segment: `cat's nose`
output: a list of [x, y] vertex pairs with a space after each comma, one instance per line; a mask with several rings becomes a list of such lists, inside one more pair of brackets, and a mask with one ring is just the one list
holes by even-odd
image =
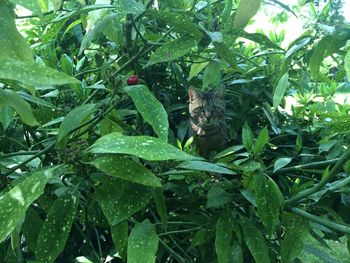
[[210, 120], [212, 117], [212, 112], [208, 111], [205, 111], [205, 116], [207, 120]]

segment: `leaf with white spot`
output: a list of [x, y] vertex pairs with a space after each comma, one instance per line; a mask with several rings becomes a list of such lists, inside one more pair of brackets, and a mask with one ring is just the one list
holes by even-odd
[[157, 251], [159, 239], [157, 235], [155, 227], [148, 219], [141, 223], [136, 223], [130, 234], [128, 241], [128, 246], [127, 253], [128, 263], [155, 263], [156, 259], [155, 255]]
[[284, 167], [288, 165], [292, 160], [292, 158], [288, 157], [284, 157], [286, 158], [279, 158], [279, 159], [275, 161], [273, 173], [274, 173]]
[[269, 177], [261, 174], [257, 174], [254, 179], [255, 185], [255, 190], [256, 202], [258, 210], [257, 213], [263, 224], [267, 230], [268, 235], [272, 235], [276, 226], [278, 225], [279, 221], [280, 212], [282, 208], [283, 202], [283, 196], [279, 188], [275, 182]]
[[128, 224], [127, 220], [125, 220], [115, 225], [111, 225], [111, 233], [116, 252], [117, 253], [118, 253], [121, 258], [125, 260], [126, 258], [127, 249], [128, 237]]
[[14, 109], [17, 113], [23, 122], [24, 123], [30, 126], [40, 125], [39, 124], [33, 115], [32, 109], [30, 105], [25, 101], [15, 92], [11, 90], [0, 89], [0, 106], [8, 106]]
[[127, 93], [132, 99], [138, 111], [146, 122], [147, 122], [151, 125], [158, 136], [161, 140], [168, 141], [168, 134], [169, 126], [167, 113], [163, 106], [157, 99], [149, 90], [146, 86], [142, 85], [135, 85], [133, 86], [128, 86], [124, 88]]
[[[33, 55], [29, 46], [26, 41], [18, 31], [16, 27], [15, 18], [15, 13], [13, 9], [12, 4], [7, 4], [2, 1], [0, 5], [0, 57], [5, 57], [24, 61], [28, 61], [33, 62]], [[31, 2], [30, 0], [25, 2]]]
[[26, 62], [9, 58], [2, 57], [0, 60], [0, 79], [5, 79], [14, 80], [18, 81], [27, 85], [40, 86], [58, 85], [62, 85], [70, 83], [75, 83], [79, 84], [81, 82], [73, 77], [67, 75], [63, 73], [52, 68], [41, 65], [37, 63], [31, 62]]
[[218, 173], [223, 174], [228, 174], [232, 175], [236, 174], [236, 173], [229, 169], [219, 164], [211, 163], [203, 161], [188, 161], [181, 163], [178, 167], [180, 168], [192, 170], [202, 171]]
[[111, 180], [101, 178], [102, 185], [96, 189], [95, 196], [101, 207], [104, 214], [108, 221], [110, 225], [114, 225], [119, 223], [128, 218], [135, 213], [146, 206], [152, 196], [152, 188], [122, 180], [115, 179]]
[[76, 192], [67, 191], [67, 192], [58, 198], [54, 203], [51, 208], [42, 227], [39, 235], [35, 253], [36, 259], [42, 262], [54, 262], [55, 260], [63, 250], [69, 235], [71, 228], [76, 212], [78, 204], [78, 193]]
[[194, 48], [197, 46], [198, 39], [197, 38], [190, 35], [186, 36], [182, 36], [172, 41], [166, 43], [155, 51], [156, 52], [152, 54], [150, 59], [146, 66], [149, 66], [158, 63], [172, 61], [187, 54], [188, 53]]
[[245, 218], [247, 217], [242, 217], [240, 221], [240, 224], [242, 228], [244, 235], [245, 239], [244, 239], [256, 263], [270, 263], [269, 250], [263, 235], [259, 229], [255, 226], [251, 219]]
[[231, 245], [233, 233], [232, 228], [232, 223], [231, 221], [232, 219], [228, 213], [222, 213], [218, 219], [217, 223], [216, 224], [216, 230], [215, 247], [218, 263], [227, 263], [232, 262], [231, 259]]
[[26, 177], [23, 181], [17, 184], [17, 185], [0, 197], [0, 242], [2, 242], [16, 227], [21, 221], [25, 215], [26, 211], [33, 201], [34, 201], [43, 193], [45, 185], [52, 176], [57, 167], [53, 167], [48, 169], [34, 172]]
[[131, 159], [127, 156], [115, 155], [108, 155], [96, 159], [91, 162], [90, 163], [100, 170], [113, 177], [115, 177], [132, 182], [152, 187], [160, 187], [162, 186], [159, 179], [150, 171], [141, 164]]
[[203, 79], [203, 89], [209, 89], [214, 87], [218, 87], [220, 83], [221, 78], [221, 74], [220, 72], [221, 68], [220, 63], [219, 63], [216, 61], [211, 61], [206, 67], [204, 72]]
[[118, 132], [114, 132], [104, 136], [97, 140], [90, 148], [90, 152], [95, 153], [114, 153], [129, 154], [137, 156], [144, 159], [153, 161], [170, 160], [194, 160], [199, 158], [188, 154], [169, 144], [157, 138], [146, 136], [125, 136]]
[[64, 146], [67, 138], [67, 135], [82, 124], [85, 121], [90, 117], [92, 112], [95, 108], [95, 104], [85, 104], [79, 106], [75, 108], [66, 115], [61, 124], [59, 128], [58, 133], [56, 144], [61, 147]]
[[282, 262], [292, 262], [295, 258], [299, 256], [300, 252], [303, 250], [305, 241], [308, 237], [309, 225], [308, 220], [301, 217], [288, 212], [284, 212], [283, 217], [283, 225], [285, 230], [285, 234], [283, 239], [281, 243], [281, 252]]

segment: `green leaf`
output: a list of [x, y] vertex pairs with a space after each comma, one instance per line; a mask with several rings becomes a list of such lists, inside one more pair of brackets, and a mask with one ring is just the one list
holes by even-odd
[[260, 44], [269, 48], [277, 49], [279, 50], [283, 50], [283, 48], [282, 48], [269, 39], [266, 35], [259, 33], [249, 33], [243, 30], [232, 30], [232, 33], [236, 35], [250, 40]]
[[154, 192], [154, 197], [153, 195], [156, 205], [157, 211], [160, 216], [163, 226], [166, 226], [168, 219], [168, 213], [167, 209], [165, 196], [162, 188], [156, 188]]
[[219, 186], [214, 186], [208, 191], [207, 198], [208, 199], [207, 204], [207, 208], [217, 208], [222, 206], [232, 201], [232, 194], [227, 193], [224, 189]]
[[97, 140], [90, 148], [90, 152], [95, 153], [116, 153], [129, 154], [134, 155], [147, 160], [157, 161], [166, 160], [194, 160], [199, 158], [193, 156], [188, 154], [169, 144], [157, 138], [146, 136], [125, 136], [119, 133], [115, 132], [104, 136]]
[[233, 233], [232, 228], [232, 219], [230, 215], [225, 212], [220, 215], [216, 224], [216, 228], [215, 247], [218, 263], [228, 263], [232, 262], [231, 257], [231, 245]]
[[241, 28], [246, 26], [249, 21], [257, 12], [260, 6], [260, 0], [240, 0], [239, 5], [234, 19], [234, 23], [233, 27], [236, 28]]
[[145, 6], [140, 2], [133, 0], [117, 0], [115, 1], [114, 2], [114, 6], [116, 7], [116, 11], [120, 14], [126, 15], [128, 13], [135, 15], [135, 16], [139, 15], [145, 11]]
[[230, 17], [233, 5], [233, 0], [226, 0], [225, 6], [221, 14], [221, 18], [222, 22], [223, 23], [225, 24]]
[[269, 255], [268, 247], [264, 238], [264, 237], [260, 231], [253, 223], [251, 220], [245, 217], [241, 217], [240, 224], [244, 233], [245, 241], [256, 263], [271, 263]]
[[230, 65], [235, 68], [236, 68], [236, 54], [234, 54], [232, 50], [230, 50], [228, 46], [225, 43], [213, 42], [213, 44], [215, 48], [216, 53], [220, 56], [221, 59], [225, 61]]
[[329, 56], [338, 51], [342, 47], [343, 47], [349, 37], [350, 32], [348, 31], [344, 31], [340, 30], [333, 35], [327, 35], [321, 39], [313, 50], [313, 52], [310, 58], [309, 65], [310, 72], [312, 77], [314, 80], [318, 80], [319, 76], [319, 70], [322, 63], [325, 58]]
[[151, 56], [150, 60], [149, 61], [146, 66], [149, 66], [158, 63], [172, 61], [187, 54], [188, 53], [194, 48], [197, 46], [197, 42], [198, 40], [192, 36], [188, 35], [189, 36], [182, 36], [172, 41], [166, 43], [155, 51]]
[[128, 233], [128, 224], [127, 220], [125, 220], [117, 224], [111, 226], [111, 233], [116, 252], [122, 259], [126, 260], [127, 253]]
[[261, 153], [264, 148], [264, 147], [267, 143], [269, 139], [268, 129], [266, 125], [261, 131], [258, 136], [258, 137], [255, 142], [253, 149], [253, 153], [256, 154]]
[[[18, 31], [16, 27], [15, 18], [15, 13], [11, 4], [7, 4], [2, 1], [0, 5], [0, 25], [1, 23], [0, 32], [0, 58], [5, 58], [5, 57], [24, 61], [33, 62], [33, 55], [30, 48], [28, 44], [22, 36]], [[2, 75], [1, 71], [2, 71], [3, 63], [1, 61], [0, 66], [0, 76]], [[32, 1], [23, 0], [23, 2], [27, 2], [29, 3]]]
[[255, 190], [256, 202], [258, 210], [257, 213], [263, 224], [267, 230], [268, 235], [272, 235], [275, 229], [279, 222], [279, 218], [281, 209], [283, 204], [283, 196], [279, 188], [275, 182], [269, 177], [258, 173], [255, 177]]
[[159, 180], [152, 172], [147, 169], [141, 164], [131, 159], [127, 156], [115, 155], [108, 155], [96, 159], [91, 162], [90, 163], [100, 170], [111, 176], [132, 182], [152, 187], [160, 187], [162, 186]]
[[63, 250], [67, 241], [76, 212], [78, 204], [78, 196], [77, 192], [67, 191], [55, 201], [51, 207], [45, 221], [42, 226], [38, 239], [35, 254], [37, 260], [47, 262], [54, 262], [57, 257]]
[[204, 72], [203, 81], [203, 88], [204, 90], [207, 89], [215, 87], [215, 88], [219, 86], [220, 84], [221, 76], [220, 71], [221, 67], [219, 63], [215, 61], [210, 61], [210, 62], [206, 67]]
[[123, 180], [113, 179], [114, 180], [106, 179], [100, 179], [103, 184], [96, 189], [95, 196], [101, 207], [103, 212], [111, 226], [119, 223], [127, 219], [132, 215], [138, 211], [146, 206], [152, 196], [152, 188], [143, 186], [143, 185], [128, 182]]
[[113, 13], [105, 16], [99, 21], [95, 24], [93, 28], [88, 31], [84, 36], [82, 40], [78, 56], [80, 56], [83, 52], [83, 51], [89, 47], [93, 40], [101, 34], [109, 24], [110, 23], [116, 18], [118, 17], [118, 14]]
[[67, 75], [52, 68], [43, 66], [37, 63], [31, 62], [25, 62], [17, 60], [10, 58], [6, 58], [2, 57], [0, 60], [0, 79], [5, 79], [14, 80], [18, 81], [27, 85], [40, 86], [58, 85], [62, 85], [70, 83], [80, 83], [80, 81], [73, 77]]
[[[2, 125], [2, 127], [4, 130], [7, 129], [8, 125], [10, 124], [14, 117], [14, 113], [13, 108], [7, 105], [2, 105], [1, 100], [0, 98], [0, 122]], [[0, 95], [1, 97], [1, 93], [0, 91]]]
[[31, 106], [18, 95], [18, 94], [11, 90], [0, 89], [0, 106], [8, 106], [14, 109], [17, 113], [23, 122], [24, 123], [30, 126], [40, 125], [39, 124], [36, 120], [33, 114]]
[[39, 212], [34, 209], [31, 207], [29, 207], [26, 213], [25, 220], [21, 228], [21, 230], [25, 238], [26, 242], [26, 243], [31, 251], [34, 252], [36, 249], [37, 242], [38, 238], [43, 222], [41, 218], [40, 217]]
[[300, 39], [291, 46], [288, 50], [285, 55], [286, 57], [287, 58], [295, 54], [301, 49], [307, 45], [311, 40], [311, 37], [305, 37]]
[[188, 79], [189, 82], [193, 77], [195, 77], [207, 66], [209, 62], [207, 61], [200, 63], [193, 63], [191, 67]]
[[95, 104], [85, 104], [79, 106], [75, 108], [66, 115], [61, 124], [59, 128], [58, 133], [56, 144], [61, 147], [64, 147], [66, 140], [64, 140], [67, 136], [71, 132], [77, 128], [85, 121], [90, 117], [92, 113], [96, 106]]
[[280, 158], [275, 162], [274, 167], [273, 173], [274, 173], [287, 165], [292, 161], [292, 158], [288, 157], [284, 157], [286, 158]]
[[189, 34], [195, 37], [195, 38], [199, 38], [201, 34], [199, 30], [196, 25], [192, 22], [189, 16], [176, 12], [166, 11], [161, 11], [149, 10], [148, 12], [151, 16], [161, 20], [171, 27], [173, 27], [173, 30], [178, 33], [183, 34]]
[[250, 127], [246, 121], [242, 128], [242, 141], [244, 146], [246, 150], [250, 151], [252, 149], [254, 140], [254, 136], [252, 131]]
[[346, 54], [346, 55], [344, 59], [344, 68], [345, 68], [348, 81], [350, 81], [350, 49]]
[[283, 224], [285, 228], [285, 234], [283, 239], [281, 242], [281, 252], [282, 262], [292, 262], [295, 258], [299, 256], [301, 251], [302, 251], [304, 246], [304, 242], [308, 235], [308, 229], [309, 229], [307, 220], [303, 218], [288, 212], [284, 212], [283, 217]]
[[211, 163], [203, 161], [188, 161], [181, 163], [178, 167], [180, 168], [192, 170], [202, 171], [218, 173], [223, 174], [229, 174], [231, 175], [236, 174], [236, 173], [229, 169], [219, 164]]
[[128, 241], [128, 246], [127, 253], [128, 263], [155, 263], [156, 259], [155, 255], [157, 251], [159, 239], [157, 235], [155, 227], [148, 219], [141, 223], [136, 223], [134, 227], [131, 231]]
[[4, 241], [6, 238], [16, 227], [22, 220], [28, 208], [34, 200], [35, 201], [43, 192], [45, 185], [52, 176], [57, 167], [52, 167], [46, 170], [38, 171], [34, 172], [29, 175], [9, 191], [0, 196], [0, 242]]
[[31, 11], [35, 14], [42, 15], [42, 12], [40, 7], [39, 0], [30, 0], [32, 1], [24, 0], [10, 0], [10, 2], [20, 5]]
[[163, 106], [157, 99], [149, 90], [146, 86], [142, 85], [135, 85], [133, 86], [128, 86], [124, 88], [124, 89], [132, 99], [139, 113], [142, 115], [143, 119], [151, 125], [159, 138], [166, 142], [168, 140], [169, 126], [167, 113]]
[[274, 91], [273, 98], [273, 106], [276, 111], [278, 107], [284, 96], [286, 90], [289, 84], [288, 80], [289, 76], [288, 73], [285, 73], [279, 80], [277, 85]]

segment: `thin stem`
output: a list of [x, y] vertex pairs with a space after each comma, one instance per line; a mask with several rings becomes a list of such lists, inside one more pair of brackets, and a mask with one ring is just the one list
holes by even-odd
[[350, 234], [350, 226], [348, 225], [336, 223], [321, 217], [313, 215], [305, 211], [295, 207], [288, 209], [292, 212], [302, 217], [315, 222], [332, 229], [342, 233], [349, 234]]
[[324, 186], [332, 179], [333, 179], [342, 168], [346, 161], [350, 160], [350, 149], [348, 149], [343, 155], [336, 163], [329, 173], [329, 175], [327, 179], [326, 180], [322, 180], [317, 184], [310, 188], [300, 192], [298, 194], [291, 198], [285, 201], [285, 206], [289, 206], [317, 192]]
[[159, 239], [160, 242], [164, 247], [177, 261], [181, 263], [185, 263], [187, 261], [184, 259], [176, 252], [165, 243], [167, 242], [165, 242], [161, 239]]
[[327, 166], [335, 163], [341, 159], [339, 158], [335, 158], [337, 159], [328, 160], [324, 161], [314, 162], [306, 164], [298, 165], [291, 167], [283, 168], [273, 173], [274, 175], [277, 174], [285, 173], [302, 169], [307, 169], [316, 168], [327, 167]]

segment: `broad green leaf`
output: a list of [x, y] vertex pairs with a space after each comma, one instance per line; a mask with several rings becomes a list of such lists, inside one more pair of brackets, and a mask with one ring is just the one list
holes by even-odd
[[255, 142], [253, 149], [253, 153], [257, 154], [261, 152], [264, 148], [264, 147], [267, 143], [269, 139], [268, 129], [266, 125], [261, 131], [258, 136]]
[[[6, 58], [4, 57], [11, 58], [17, 60], [32, 62], [33, 60], [33, 56], [30, 47], [22, 36], [18, 31], [16, 27], [15, 20], [15, 13], [11, 4], [7, 4], [2, 1], [0, 4], [0, 25], [1, 23], [0, 32], [0, 58]], [[3, 64], [1, 61], [0, 66], [0, 76], [2, 75], [1, 71], [2, 71]], [[25, 2], [32, 2], [30, 1], [22, 0]], [[20, 72], [15, 72], [16, 74]]]
[[292, 161], [292, 158], [288, 157], [284, 157], [286, 158], [280, 158], [277, 160], [276, 161], [274, 165], [274, 169], [273, 171], [274, 173], [287, 165]]
[[79, 55], [81, 55], [85, 49], [87, 49], [95, 38], [99, 36], [105, 29], [108, 25], [110, 23], [119, 16], [115, 13], [112, 13], [105, 16], [95, 24], [93, 28], [88, 31], [83, 38], [81, 44], [79, 52]]
[[279, 80], [277, 85], [274, 91], [273, 98], [273, 106], [276, 111], [278, 107], [284, 96], [286, 90], [289, 85], [288, 79], [289, 77], [288, 73], [285, 73]]
[[121, 14], [125, 15], [129, 13], [137, 16], [138, 15], [139, 15], [145, 11], [145, 6], [140, 2], [133, 0], [115, 0], [114, 3], [115, 8], [116, 6], [116, 11], [120, 14]]
[[14, 80], [18, 81], [27, 85], [39, 86], [58, 85], [62, 85], [70, 83], [81, 83], [75, 78], [67, 75], [52, 68], [43, 66], [37, 63], [31, 62], [27, 62], [11, 59], [13, 58], [6, 58], [2, 57], [0, 60], [0, 79], [5, 79]]
[[0, 106], [8, 106], [14, 109], [17, 113], [23, 122], [28, 125], [31, 126], [39, 125], [39, 123], [38, 123], [33, 115], [32, 109], [30, 105], [25, 101], [15, 92], [11, 90], [0, 89]]
[[350, 81], [350, 49], [346, 54], [345, 58], [344, 59], [344, 67], [346, 71], [348, 81]]
[[35, 252], [38, 238], [43, 222], [43, 221], [40, 217], [39, 213], [35, 208], [29, 207], [26, 213], [25, 220], [23, 224], [22, 225], [21, 230], [25, 238], [27, 244], [29, 248], [32, 252]]
[[275, 229], [279, 222], [280, 213], [283, 203], [283, 196], [279, 188], [275, 182], [269, 177], [262, 174], [257, 174], [255, 177], [255, 192], [257, 208], [258, 208], [257, 213], [263, 224], [267, 230], [268, 235], [272, 235]]
[[141, 223], [136, 223], [134, 227], [131, 231], [128, 241], [128, 245], [127, 252], [128, 263], [156, 263], [156, 251], [157, 253], [159, 239], [156, 230], [155, 226], [147, 219]]
[[166, 43], [155, 51], [151, 56], [150, 60], [149, 61], [146, 66], [149, 66], [158, 63], [172, 61], [187, 54], [188, 53], [194, 48], [197, 46], [197, 42], [198, 40], [192, 36], [188, 35], [189, 36], [182, 36], [172, 41]]
[[208, 191], [207, 198], [208, 199], [207, 204], [207, 208], [217, 208], [222, 206], [232, 201], [232, 194], [227, 193], [224, 189], [219, 186], [214, 186]]
[[168, 140], [169, 126], [167, 113], [163, 106], [157, 99], [149, 90], [146, 86], [142, 85], [135, 85], [133, 86], [128, 86], [124, 88], [124, 89], [132, 99], [138, 111], [146, 122], [148, 122], [153, 128], [159, 138], [166, 142]]
[[189, 251], [198, 246], [202, 246], [202, 245], [210, 242], [210, 243], [212, 242], [213, 232], [214, 232], [213, 229], [201, 228], [196, 234], [192, 240], [190, 245], [187, 251]]
[[25, 100], [41, 106], [46, 107], [53, 109], [56, 109], [56, 106], [46, 100], [42, 99], [41, 99], [38, 97], [33, 96], [23, 91], [18, 92], [18, 94]]
[[240, 221], [241, 228], [242, 228], [245, 239], [244, 239], [256, 263], [271, 263], [269, 255], [268, 247], [264, 238], [264, 237], [261, 232], [254, 224], [251, 220], [245, 217], [242, 217]]
[[227, 21], [230, 17], [233, 5], [233, 0], [226, 0], [225, 6], [221, 14], [221, 17], [222, 23], [226, 23]]
[[152, 172], [147, 169], [141, 164], [131, 159], [127, 156], [115, 155], [105, 155], [107, 156], [100, 157], [90, 162], [93, 165], [98, 169], [113, 177], [115, 177], [135, 183], [141, 184], [146, 186], [155, 187], [160, 187], [162, 186], [159, 180]]
[[244, 146], [246, 150], [250, 151], [252, 149], [254, 141], [254, 136], [252, 131], [250, 127], [246, 121], [242, 128], [242, 141]]
[[[7, 105], [3, 105], [1, 102], [1, 98], [0, 101], [0, 123], [2, 124], [2, 128], [5, 130], [13, 119], [14, 117], [14, 113], [13, 108]], [[1, 97], [1, 93], [0, 91], [0, 95]]]
[[344, 31], [340, 30], [333, 35], [327, 35], [320, 40], [314, 49], [309, 61], [309, 67], [311, 75], [314, 80], [318, 80], [319, 76], [319, 70], [322, 63], [325, 58], [329, 56], [338, 51], [342, 47], [343, 47], [349, 37], [350, 32], [348, 31]]
[[22, 220], [28, 208], [31, 204], [34, 201], [43, 193], [45, 185], [52, 176], [57, 167], [51, 167], [51, 168], [44, 170], [34, 172], [29, 175], [9, 191], [0, 196], [0, 242], [6, 239], [6, 238], [16, 227]]
[[201, 34], [199, 30], [195, 24], [191, 21], [190, 16], [185, 15], [177, 12], [165, 11], [159, 11], [151, 10], [147, 13], [151, 15], [151, 16], [163, 21], [163, 22], [167, 23], [170, 27], [173, 27], [174, 31], [178, 33], [184, 34], [188, 34], [192, 35], [197, 38], [199, 38]]
[[61, 196], [55, 201], [51, 207], [49, 212], [42, 226], [38, 239], [35, 254], [37, 260], [44, 262], [54, 262], [57, 257], [63, 250], [67, 241], [76, 212], [78, 204], [78, 196], [77, 192], [68, 191]]
[[309, 229], [307, 220], [303, 218], [288, 212], [284, 212], [283, 217], [283, 224], [285, 228], [285, 234], [283, 239], [281, 243], [281, 252], [282, 262], [287, 263], [291, 262], [298, 256], [299, 256], [304, 246], [304, 242], [308, 235], [308, 229]]
[[193, 77], [195, 77], [207, 66], [209, 62], [207, 61], [200, 63], [193, 63], [191, 67], [188, 79], [189, 82]]
[[217, 88], [218, 87], [220, 83], [221, 77], [220, 71], [221, 67], [219, 63], [215, 61], [211, 61], [206, 67], [204, 72], [203, 79], [203, 89]]
[[168, 213], [167, 209], [165, 196], [162, 188], [156, 188], [154, 192], [154, 200], [156, 204], [157, 211], [160, 216], [163, 226], [166, 226], [168, 219]]
[[286, 57], [287, 58], [294, 54], [304, 47], [311, 41], [311, 37], [305, 37], [300, 39], [291, 46], [288, 50], [285, 55]]
[[32, 1], [24, 0], [10, 0], [12, 3], [20, 5], [31, 11], [35, 14], [42, 15], [42, 13], [39, 2], [41, 1], [37, 0], [30, 0]]
[[194, 160], [199, 158], [193, 156], [188, 154], [169, 144], [157, 138], [146, 136], [126, 136], [116, 132], [109, 134], [104, 136], [97, 140], [90, 148], [90, 152], [95, 153], [116, 153], [129, 154], [134, 155], [147, 160], [157, 161], [166, 160]]
[[188, 161], [181, 163], [178, 167], [180, 168], [193, 170], [211, 172], [223, 174], [229, 174], [231, 175], [236, 174], [236, 173], [229, 169], [219, 164], [211, 163], [203, 161]]
[[218, 219], [217, 223], [216, 224], [216, 228], [215, 247], [218, 263], [228, 263], [232, 262], [231, 257], [231, 245], [233, 232], [232, 227], [232, 220], [231, 216], [227, 213], [222, 213]]
[[146, 206], [152, 196], [152, 188], [122, 180], [114, 179], [113, 180], [107, 179], [101, 179], [102, 185], [96, 189], [95, 196], [101, 207], [104, 214], [108, 221], [111, 226], [118, 224]]
[[61, 147], [65, 145], [65, 140], [64, 140], [67, 136], [71, 132], [77, 128], [85, 121], [91, 116], [91, 114], [95, 108], [95, 104], [85, 104], [79, 106], [75, 108], [66, 115], [61, 124], [59, 128], [58, 133], [56, 144]]
[[260, 0], [240, 0], [238, 8], [234, 19], [234, 23], [233, 28], [238, 28], [245, 27], [249, 21], [257, 12], [260, 6]]
[[283, 50], [282, 48], [270, 40], [266, 35], [259, 33], [249, 33], [243, 30], [232, 30], [232, 33], [255, 42], [267, 47], [270, 48], [281, 50]]
[[341, 256], [334, 257], [330, 255], [331, 251], [325, 252], [325, 249], [321, 247], [320, 248], [312, 246], [305, 244], [304, 249], [304, 251], [315, 256], [316, 257], [321, 261], [318, 262], [334, 263], [338, 263], [345, 262], [340, 259]]
[[236, 57], [237, 57], [229, 48], [225, 43], [216, 42], [212, 42], [215, 48], [216, 53], [219, 55], [221, 59], [225, 61], [233, 67], [236, 68]]
[[115, 225], [111, 225], [111, 233], [116, 252], [122, 259], [126, 260], [127, 253], [128, 233], [128, 224], [127, 220], [125, 220]]

